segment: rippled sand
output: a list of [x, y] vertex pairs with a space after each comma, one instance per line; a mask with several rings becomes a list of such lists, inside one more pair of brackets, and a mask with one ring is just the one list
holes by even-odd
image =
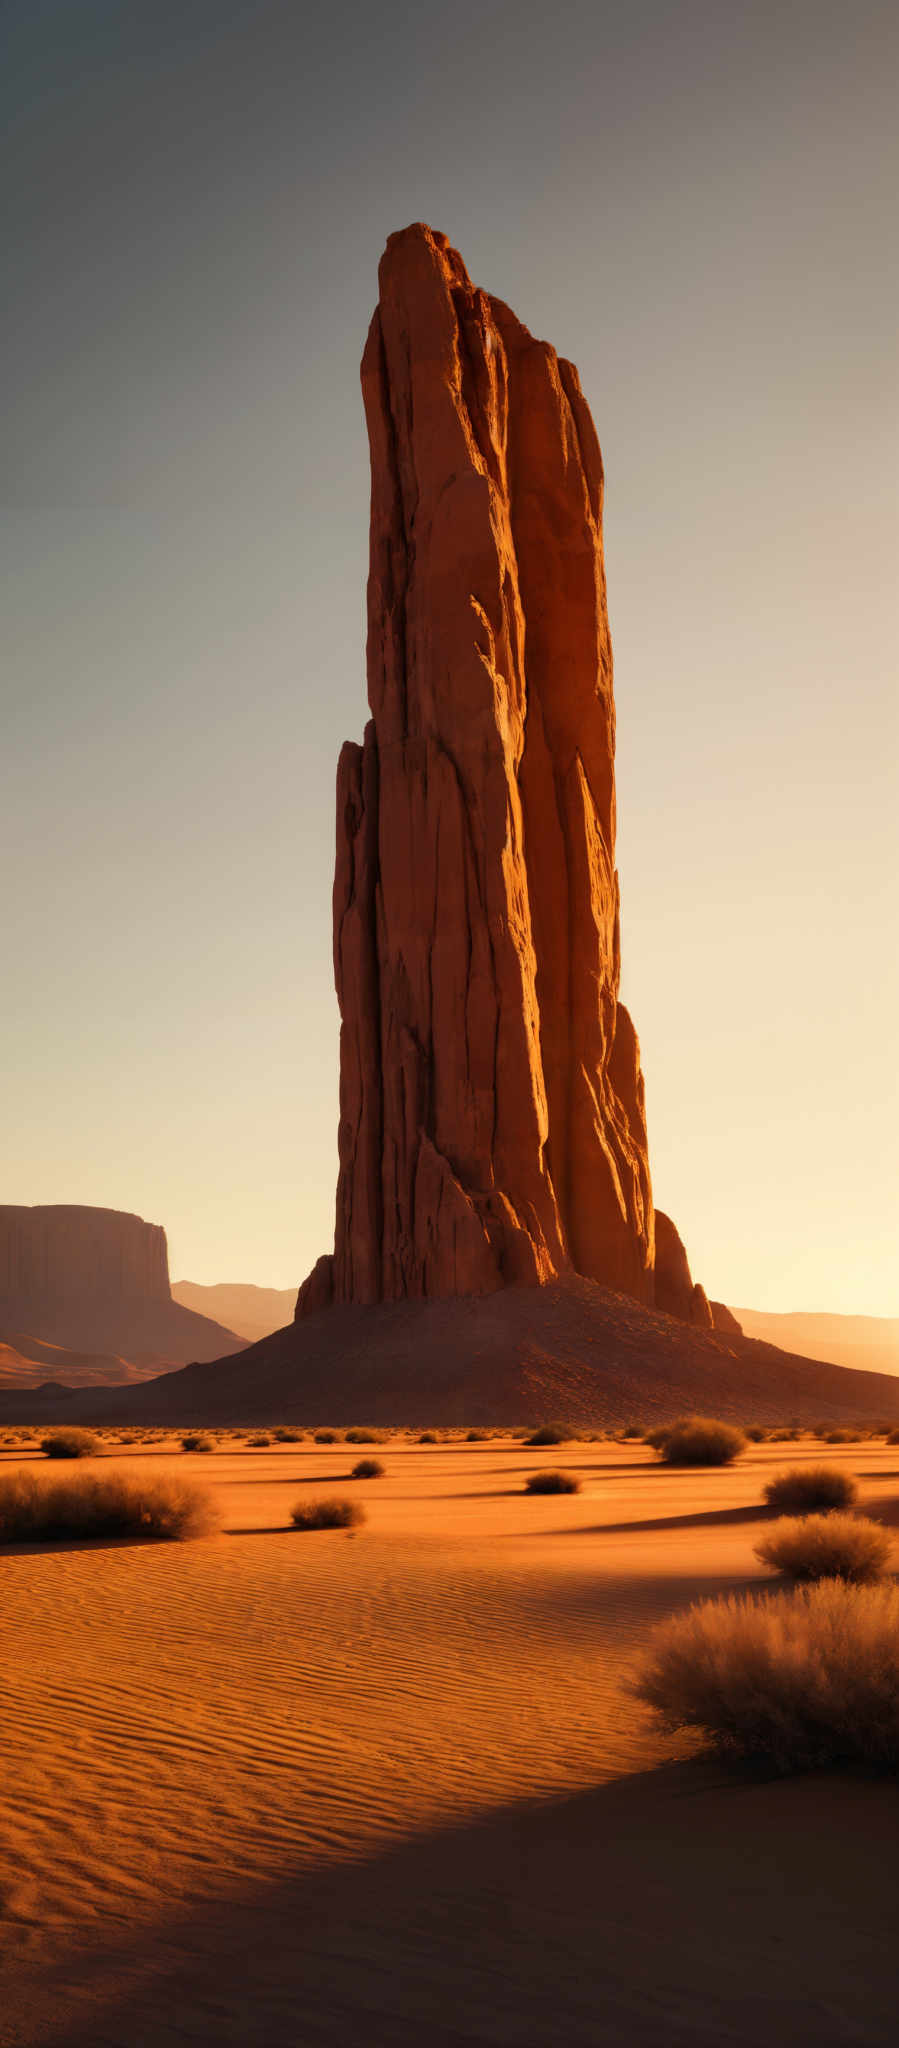
[[[758, 1446], [731, 1472], [664, 1472], [639, 1443], [528, 1451], [501, 1441], [420, 1447], [401, 1435], [378, 1449], [386, 1477], [348, 1482], [356, 1446], [223, 1447], [206, 1457], [162, 1445], [103, 1453], [117, 1465], [198, 1476], [218, 1495], [223, 1532], [190, 1544], [110, 1544], [0, 1553], [6, 1657], [2, 1681], [3, 2044], [273, 2044], [628, 2043], [885, 2043], [895, 2038], [898, 1788], [849, 1776], [773, 1783], [696, 1758], [693, 1743], [662, 1738], [627, 1693], [627, 1675], [653, 1621], [692, 1599], [755, 1581], [760, 1487], [782, 1465], [822, 1454], [818, 1444]], [[352, 1492], [369, 1512], [360, 1532], [294, 1533], [288, 1510], [301, 1493]], [[870, 1500], [899, 1502], [899, 1451], [865, 1443], [825, 1453], [861, 1474]], [[579, 1496], [527, 1498], [524, 1474], [547, 1462], [579, 1471]]]

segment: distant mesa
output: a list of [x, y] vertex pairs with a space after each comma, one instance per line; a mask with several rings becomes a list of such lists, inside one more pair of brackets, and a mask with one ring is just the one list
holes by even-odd
[[320, 1260], [299, 1293], [299, 1318], [326, 1306], [477, 1294], [580, 1275], [704, 1329], [715, 1321], [673, 1224], [653, 1211], [640, 1050], [630, 1015], [620, 1002], [619, 890], [615, 864], [614, 707], [602, 537], [603, 468], [596, 433], [574, 366], [532, 336], [504, 303], [475, 288], [448, 238], [419, 223], [390, 238], [379, 270], [380, 293], [361, 367], [372, 474], [367, 665], [371, 715], [362, 746], [346, 743], [338, 766], [333, 955], [341, 1021], [339, 1160], [334, 1253]]
[[113, 1384], [150, 1375], [163, 1366], [230, 1355], [245, 1348], [243, 1340], [217, 1321], [195, 1313], [171, 1298], [165, 1229], [128, 1213], [79, 1205], [0, 1206], [0, 1385], [33, 1386], [52, 1380], [71, 1387], [102, 1382]]

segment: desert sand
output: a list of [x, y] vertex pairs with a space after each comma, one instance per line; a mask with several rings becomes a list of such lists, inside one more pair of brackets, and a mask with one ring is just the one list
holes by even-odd
[[[761, 1444], [725, 1471], [666, 1471], [641, 1443], [580, 1442], [547, 1453], [502, 1439], [421, 1446], [400, 1433], [379, 1448], [384, 1478], [349, 1482], [356, 1447], [305, 1442], [255, 1449], [225, 1438], [212, 1455], [183, 1454], [174, 1439], [130, 1447], [107, 1440], [102, 1463], [200, 1477], [217, 1496], [222, 1532], [187, 1544], [96, 1543], [0, 1552], [9, 1660], [3, 1676], [3, 2046], [161, 2044], [552, 2043], [887, 2043], [896, 2028], [899, 1787], [844, 1773], [775, 1781], [702, 1755], [694, 1738], [662, 1736], [626, 1686], [652, 1623], [685, 1603], [760, 1580], [751, 1549], [765, 1517], [760, 1488], [783, 1465], [822, 1455], [816, 1442]], [[867, 1441], [826, 1451], [861, 1477], [863, 1502], [899, 1522], [899, 1450]], [[363, 1500], [368, 1520], [359, 1532], [293, 1532], [288, 1511], [298, 1496], [339, 1491]], [[567, 1499], [524, 1496], [525, 1474], [548, 1462], [578, 1471], [583, 1491]], [[0, 1468], [47, 1462], [21, 1445], [0, 1449]]]

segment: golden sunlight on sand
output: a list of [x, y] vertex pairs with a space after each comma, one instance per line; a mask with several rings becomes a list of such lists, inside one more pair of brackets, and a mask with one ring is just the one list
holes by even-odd
[[[821, 1454], [816, 1443], [756, 1445], [733, 1469], [662, 1470], [644, 1444], [581, 1443], [541, 1452], [501, 1439], [422, 1446], [400, 1433], [377, 1447], [383, 1478], [350, 1482], [356, 1447], [220, 1441], [212, 1456], [184, 1454], [173, 1439], [128, 1448], [107, 1438], [98, 1468], [189, 1475], [212, 1487], [222, 1532], [189, 1543], [102, 1543], [3, 1551], [3, 1620], [18, 1655], [2, 1676], [4, 1780], [0, 1805], [5, 1993], [0, 2042], [12, 2044], [308, 2044], [617, 2043], [886, 2043], [892, 2036], [899, 1895], [896, 1785], [842, 1774], [776, 1782], [696, 1756], [696, 1742], [661, 1737], [625, 1686], [652, 1623], [696, 1598], [758, 1582], [762, 1485], [777, 1469]], [[860, 1477], [863, 1503], [899, 1501], [899, 1450], [869, 1441], [827, 1450]], [[368, 1517], [359, 1531], [294, 1532], [294, 1501], [315, 1492], [359, 1497]], [[560, 1498], [525, 1495], [525, 1477], [548, 1463], [578, 1472], [583, 1490]], [[0, 1450], [0, 1470], [46, 1465], [23, 1447]]]

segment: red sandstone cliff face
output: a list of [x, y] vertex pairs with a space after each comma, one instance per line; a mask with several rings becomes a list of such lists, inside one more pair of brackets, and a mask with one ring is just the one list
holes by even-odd
[[338, 771], [334, 930], [336, 983], [342, 1019], [338, 1190], [334, 1257], [320, 1260], [299, 1295], [298, 1315], [325, 1304], [484, 1292], [575, 1271], [648, 1303], [654, 1299], [654, 1228], [639, 1047], [629, 1015], [619, 1002], [619, 908], [615, 853], [614, 709], [602, 542], [603, 464], [575, 368], [530, 335], [505, 305], [474, 288], [446, 238], [419, 224], [389, 239], [361, 372], [372, 468], [367, 685], [372, 715], [362, 746], [344, 745]]

